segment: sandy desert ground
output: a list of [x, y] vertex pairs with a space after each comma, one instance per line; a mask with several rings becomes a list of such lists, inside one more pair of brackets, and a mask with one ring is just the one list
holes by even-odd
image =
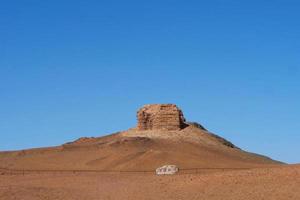
[[142, 200], [173, 199], [184, 199], [231, 200], [239, 199], [250, 200], [256, 199], [259, 200], [265, 199], [275, 200], [300, 199], [300, 165], [290, 165], [277, 167], [253, 169], [246, 170], [222, 171], [217, 172], [192, 174], [179, 174], [170, 176], [158, 176], [153, 174], [133, 173], [122, 174], [114, 173], [51, 173], [16, 175], [10, 175], [8, 174], [0, 176], [0, 200], [13, 200], [17, 199], [28, 200], [46, 200], [51, 199], [72, 200], [76, 199], [81, 200], [95, 200], [103, 199], [107, 200], [120, 199], [137, 199]]

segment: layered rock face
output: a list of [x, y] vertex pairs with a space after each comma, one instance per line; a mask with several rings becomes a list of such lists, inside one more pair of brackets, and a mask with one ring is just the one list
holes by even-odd
[[176, 105], [172, 104], [148, 104], [150, 105], [146, 105], [140, 109], [137, 113], [138, 122], [137, 129], [140, 130], [179, 130], [185, 127], [185, 119], [182, 112]]

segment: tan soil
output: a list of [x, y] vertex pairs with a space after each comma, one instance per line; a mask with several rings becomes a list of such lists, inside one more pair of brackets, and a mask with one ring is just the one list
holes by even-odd
[[12, 200], [16, 199], [29, 200], [45, 200], [49, 199], [62, 200], [103, 200], [113, 200], [117, 199], [130, 200], [155, 200], [160, 199], [169, 200], [186, 199], [191, 200], [195, 199], [218, 200], [263, 200], [286, 200], [291, 199], [296, 200], [300, 199], [300, 166], [285, 166], [287, 167], [266, 168], [247, 170], [240, 170], [199, 174], [181, 174], [170, 176], [158, 176], [151, 174], [91, 174], [87, 173], [77, 174], [55, 174], [50, 173], [42, 174], [18, 175], [0, 175], [0, 200]]

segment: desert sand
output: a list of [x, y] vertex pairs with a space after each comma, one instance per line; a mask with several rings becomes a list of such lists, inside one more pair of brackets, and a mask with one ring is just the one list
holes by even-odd
[[284, 166], [286, 167], [265, 168], [245, 170], [223, 171], [207, 173], [187, 174], [180, 174], [168, 176], [157, 176], [153, 174], [147, 174], [125, 173], [121, 174], [105, 173], [79, 173], [75, 174], [69, 173], [51, 173], [16, 175], [0, 175], [0, 199], [11, 200], [15, 199], [30, 200], [42, 200], [51, 199], [72, 200], [76, 199], [80, 200], [119, 199], [138, 199], [143, 200], [170, 199], [187, 199], [230, 200], [241, 199], [248, 200], [259, 199], [282, 200], [293, 199], [295, 200], [300, 199], [300, 166]]

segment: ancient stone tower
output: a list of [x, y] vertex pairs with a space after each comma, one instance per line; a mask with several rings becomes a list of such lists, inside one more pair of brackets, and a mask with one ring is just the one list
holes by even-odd
[[179, 130], [185, 127], [185, 120], [182, 112], [176, 105], [172, 104], [148, 104], [150, 105], [146, 105], [140, 109], [137, 113], [138, 124], [137, 127], [138, 130]]

